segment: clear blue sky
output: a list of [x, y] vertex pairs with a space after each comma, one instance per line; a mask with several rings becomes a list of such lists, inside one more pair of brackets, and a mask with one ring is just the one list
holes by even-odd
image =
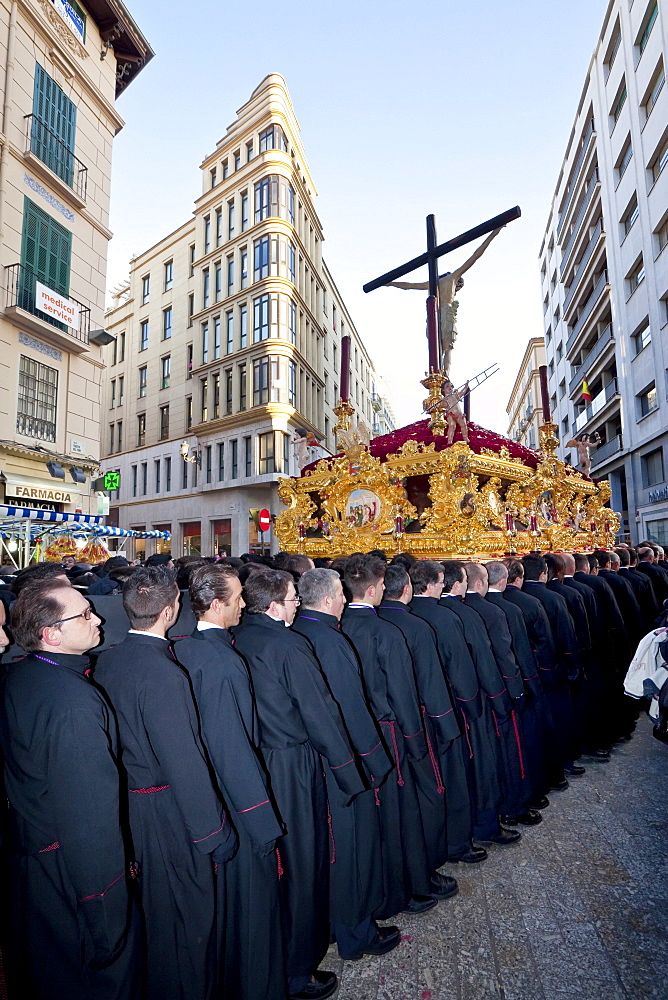
[[[325, 230], [325, 258], [379, 371], [389, 382], [399, 425], [419, 418], [426, 357], [423, 293], [383, 289], [365, 296], [361, 284], [424, 250], [425, 215], [435, 212], [440, 242], [519, 203], [523, 217], [509, 226], [470, 272], [460, 297], [459, 330], [452, 371], [457, 384], [497, 361], [503, 370], [472, 395], [472, 419], [505, 434], [507, 427], [505, 407], [528, 338], [543, 333], [537, 257], [556, 181], [589, 63], [601, 27], [608, 0], [462, 1], [425, 0], [411, 5], [390, 0], [339, 0], [335, 3], [276, 3], [214, 4], [200, 0], [183, 3], [127, 0], [129, 8], [157, 54], [120, 99], [117, 108], [127, 123], [114, 145], [109, 289], [126, 276], [131, 255], [143, 251], [187, 219], [200, 190], [199, 162], [212, 150], [260, 80], [271, 71], [285, 75], [319, 197], [316, 205]], [[442, 271], [465, 260], [460, 251], [443, 261]], [[426, 269], [413, 279], [426, 280]]]

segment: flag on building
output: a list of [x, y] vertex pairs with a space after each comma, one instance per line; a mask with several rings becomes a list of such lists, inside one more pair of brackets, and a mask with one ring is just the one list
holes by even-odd
[[582, 389], [582, 398], [587, 402], [591, 402], [592, 398], [587, 381], [583, 378]]

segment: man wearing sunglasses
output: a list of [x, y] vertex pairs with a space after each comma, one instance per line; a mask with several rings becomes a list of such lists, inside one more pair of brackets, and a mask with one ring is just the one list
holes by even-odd
[[12, 915], [14, 963], [10, 971], [15, 996], [75, 1000], [139, 997], [141, 969], [137, 913], [128, 882], [128, 867], [119, 820], [119, 775], [116, 759], [115, 728], [107, 702], [88, 679], [89, 660], [85, 654], [99, 643], [99, 620], [83, 595], [65, 582], [49, 579], [24, 587], [12, 608], [11, 625], [15, 640], [29, 655], [8, 666], [0, 699], [0, 738], [5, 758], [5, 779], [12, 821], [11, 866], [14, 907]]

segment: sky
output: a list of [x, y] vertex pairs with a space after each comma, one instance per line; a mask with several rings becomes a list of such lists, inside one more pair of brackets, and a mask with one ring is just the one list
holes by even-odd
[[[301, 136], [318, 194], [316, 206], [325, 234], [324, 257], [378, 372], [387, 381], [398, 427], [420, 418], [427, 358], [424, 293], [383, 288], [365, 295], [361, 285], [425, 250], [425, 216], [434, 212], [440, 243], [518, 204], [523, 216], [505, 229], [466, 276], [460, 302], [452, 376], [457, 385], [496, 362], [501, 370], [471, 395], [471, 418], [503, 434], [508, 428], [506, 405], [528, 340], [543, 333], [538, 255], [558, 175], [592, 54], [600, 32], [608, 0], [477, 1], [423, 0], [408, 6], [395, 0], [338, 0], [337, 4], [296, 1], [283, 5], [257, 0], [244, 4], [127, 0], [127, 6], [157, 55], [119, 98], [117, 108], [126, 123], [114, 143], [108, 289], [126, 279], [129, 260], [187, 221], [201, 189], [199, 163], [213, 149], [259, 82], [272, 71], [284, 75], [301, 128]], [[441, 272], [461, 265], [476, 244], [441, 259]], [[426, 268], [402, 280], [426, 281]]]

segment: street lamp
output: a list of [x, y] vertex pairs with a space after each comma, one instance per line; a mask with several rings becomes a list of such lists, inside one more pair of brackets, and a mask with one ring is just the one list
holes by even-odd
[[201, 469], [201, 462], [202, 460], [201, 449], [198, 448], [194, 449], [194, 454], [191, 458], [189, 455], [190, 445], [184, 440], [181, 444], [180, 449], [181, 456], [184, 462], [195, 464]]

